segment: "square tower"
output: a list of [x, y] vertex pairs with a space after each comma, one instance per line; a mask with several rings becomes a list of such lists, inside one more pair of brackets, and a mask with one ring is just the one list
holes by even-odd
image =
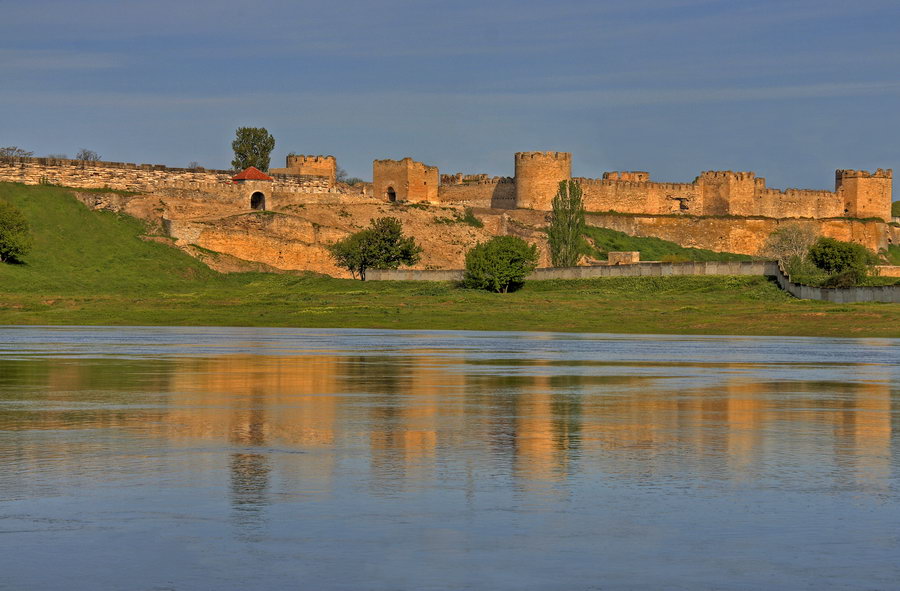
[[878, 169], [873, 173], [863, 170], [837, 170], [835, 178], [835, 190], [843, 199], [845, 217], [862, 218], [874, 217], [887, 221], [891, 221], [892, 185], [892, 169]]
[[426, 165], [408, 157], [401, 160], [374, 160], [373, 165], [373, 192], [375, 197], [381, 198], [388, 202], [404, 201], [438, 203], [439, 173], [438, 168]]

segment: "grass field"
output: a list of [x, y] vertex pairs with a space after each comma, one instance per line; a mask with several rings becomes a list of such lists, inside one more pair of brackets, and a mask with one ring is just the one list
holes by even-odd
[[672, 242], [653, 237], [637, 237], [611, 229], [588, 226], [585, 232], [590, 241], [589, 254], [598, 259], [606, 259], [608, 252], [613, 251], [639, 251], [641, 260], [652, 261], [669, 260], [669, 262], [684, 261], [694, 261], [698, 262], [713, 261], [743, 261], [753, 259], [748, 255], [724, 252], [718, 252], [704, 249], [684, 247]]
[[36, 246], [23, 265], [0, 265], [0, 324], [151, 325], [204, 325], [563, 331], [595, 332], [900, 337], [900, 304], [833, 304], [793, 299], [763, 277], [614, 278], [590, 280], [530, 282], [519, 292], [504, 295], [461, 289], [446, 283], [361, 282], [312, 275], [218, 274], [173, 247], [141, 239], [143, 224], [134, 218], [87, 209], [61, 188], [0, 184], [0, 197], [22, 208], [33, 228]]

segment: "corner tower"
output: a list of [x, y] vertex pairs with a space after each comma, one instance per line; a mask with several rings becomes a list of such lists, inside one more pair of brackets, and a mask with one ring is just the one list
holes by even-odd
[[835, 191], [843, 196], [844, 216], [848, 217], [863, 218], [876, 217], [886, 221], [891, 221], [892, 183], [892, 169], [878, 169], [873, 173], [862, 170], [837, 170], [835, 178]]
[[515, 154], [516, 206], [520, 208], [528, 208], [538, 210], [550, 210], [552, 201], [558, 189], [558, 182], [571, 179], [571, 153], [565, 152], [520, 152]]

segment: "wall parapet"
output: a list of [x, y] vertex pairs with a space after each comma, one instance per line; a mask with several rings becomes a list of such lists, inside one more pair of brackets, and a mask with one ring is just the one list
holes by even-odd
[[845, 288], [828, 288], [805, 285], [792, 281], [789, 274], [784, 270], [783, 265], [779, 262], [775, 267], [774, 277], [781, 288], [799, 299], [811, 299], [836, 303], [880, 302], [885, 303], [900, 303], [900, 285], [878, 286], [861, 286]]
[[[528, 280], [583, 279], [610, 277], [706, 275], [774, 275], [776, 271], [776, 263], [769, 261], [701, 262], [671, 263], [645, 261], [626, 265], [610, 265], [549, 268], [538, 268], [527, 277]], [[386, 280], [401, 281], [448, 281], [461, 280], [464, 270], [441, 270], [437, 271], [415, 270], [367, 270], [367, 280], [380, 281]]]
[[[799, 299], [812, 299], [837, 303], [873, 302], [900, 303], [900, 285], [842, 288], [820, 288], [793, 282], [784, 270], [782, 264], [773, 261], [701, 262], [671, 263], [652, 262], [647, 261], [628, 265], [594, 266], [537, 269], [528, 276], [526, 280], [554, 280], [587, 279], [609, 277], [648, 277], [671, 276], [773, 276], [781, 288]], [[368, 270], [366, 281], [461, 281], [464, 274], [464, 270]]]

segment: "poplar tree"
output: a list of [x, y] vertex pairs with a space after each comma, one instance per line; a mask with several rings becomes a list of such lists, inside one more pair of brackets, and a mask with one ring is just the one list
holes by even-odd
[[234, 170], [240, 171], [252, 166], [264, 172], [268, 171], [270, 162], [270, 155], [275, 145], [275, 138], [264, 128], [241, 127], [236, 130], [236, 139], [231, 143], [235, 157], [231, 164]]
[[582, 252], [584, 243], [585, 215], [581, 186], [576, 182], [571, 180], [560, 181], [557, 193], [552, 202], [552, 210], [550, 223], [547, 232], [552, 265], [556, 267], [567, 267], [576, 266]]

